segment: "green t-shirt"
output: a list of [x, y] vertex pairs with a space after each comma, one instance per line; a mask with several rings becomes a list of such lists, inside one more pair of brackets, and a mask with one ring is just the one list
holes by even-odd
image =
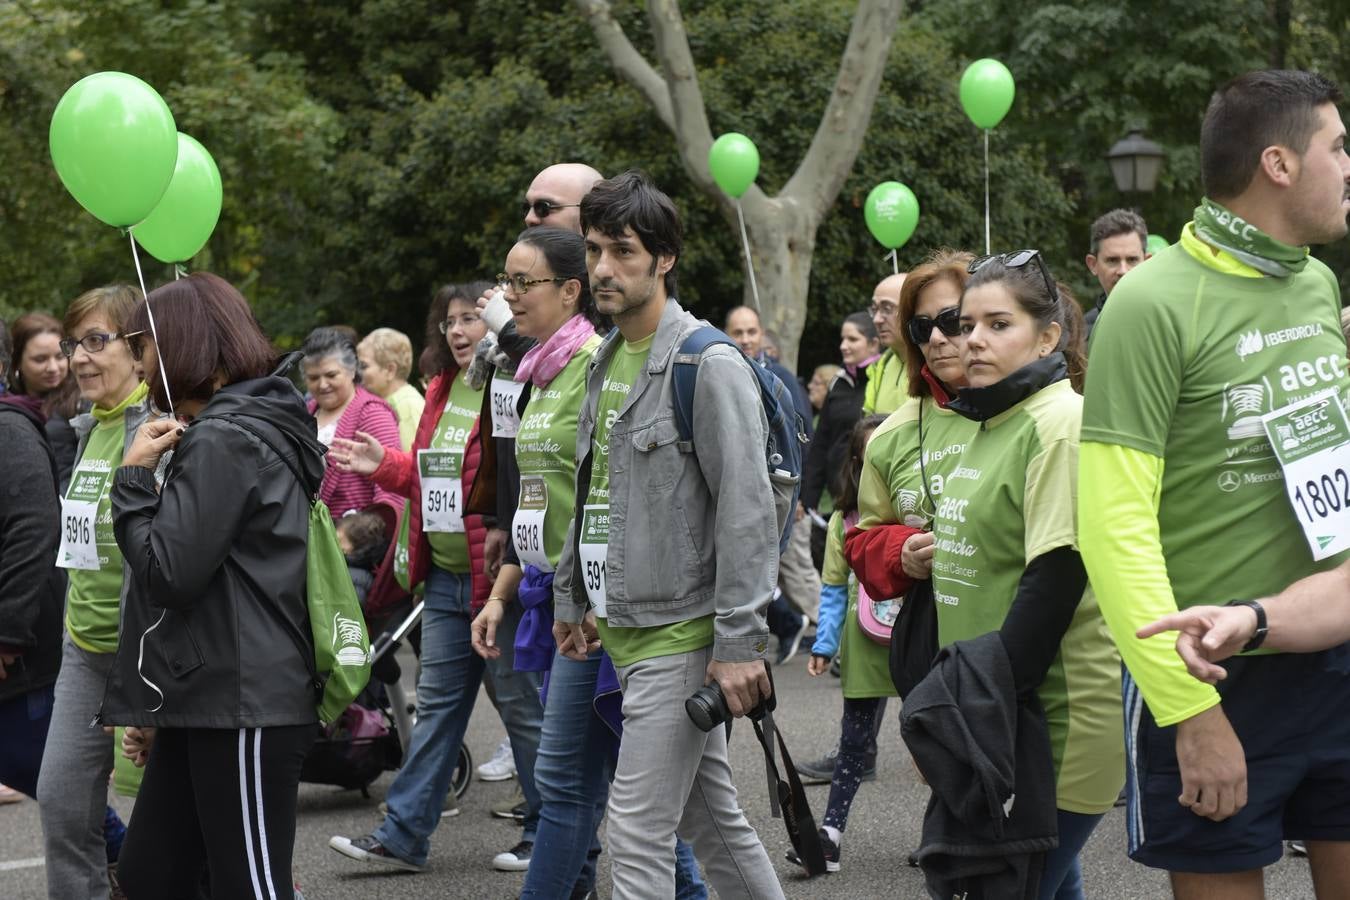
[[[481, 412], [482, 388], [476, 390], [468, 386], [462, 374], [455, 379], [444, 409], [430, 443], [429, 450], [446, 452], [444, 467], [438, 467], [439, 474], [448, 474], [457, 479], [461, 479], [464, 453], [475, 422]], [[432, 562], [442, 570], [461, 574], [470, 572], [471, 566], [467, 537], [462, 525], [462, 505], [465, 498], [462, 491], [459, 498], [460, 509], [454, 511], [462, 529], [456, 532], [432, 531], [426, 533], [431, 548]], [[419, 471], [426, 475], [424, 457], [419, 459]]]
[[856, 577], [848, 567], [844, 554], [845, 527], [843, 514], [836, 510], [829, 519], [822, 571], [822, 583], [832, 585], [847, 584], [847, 607], [840, 633], [839, 650], [841, 685], [844, 697], [850, 700], [897, 696], [889, 668], [889, 649], [864, 635], [858, 622], [859, 585]]
[[[999, 630], [1013, 601], [1026, 564], [1054, 549], [1077, 546], [1076, 501], [1078, 442], [1082, 400], [1066, 379], [1052, 384], [990, 420], [971, 437], [957, 464], [947, 476], [935, 518], [934, 588], [941, 646]], [[1084, 594], [1038, 694], [1046, 713], [1057, 776], [1057, 807], [1071, 812], [1094, 814], [1110, 810], [1124, 780], [1124, 750], [1119, 658], [1090, 587]]]
[[868, 380], [864, 390], [863, 414], [889, 414], [899, 408], [907, 399], [907, 382], [904, 357], [898, 354], [895, 350], [888, 348], [882, 353], [881, 357], [869, 365], [866, 370]]
[[70, 500], [97, 501], [94, 535], [99, 561], [99, 569], [68, 569], [69, 587], [67, 596], [66, 627], [73, 641], [88, 652], [111, 653], [117, 649], [121, 592], [123, 581], [123, 557], [114, 535], [110, 495], [114, 474], [123, 458], [126, 426], [124, 415], [128, 408], [145, 400], [148, 390], [143, 382], [120, 404], [112, 410], [94, 408], [92, 413], [96, 421], [74, 470], [65, 497]]
[[[858, 489], [859, 527], [865, 529], [882, 524], [903, 524], [927, 529], [934, 513], [932, 504], [941, 496], [945, 480], [958, 463], [967, 443], [979, 428], [976, 423], [941, 407], [929, 396], [921, 399], [911, 398], [890, 414], [874, 433], [868, 445]], [[921, 444], [925, 452], [921, 465], [919, 453]], [[923, 482], [925, 473], [929, 482], [927, 492]], [[922, 409], [922, 441], [919, 430]]]
[[516, 461], [520, 474], [520, 493], [511, 531], [514, 548], [520, 561], [545, 571], [553, 571], [557, 564], [574, 509], [577, 418], [586, 393], [586, 374], [591, 360], [602, 339], [597, 335], [587, 340], [546, 387], [532, 389], [520, 422], [515, 444]]
[[394, 411], [397, 416], [401, 447], [405, 451], [409, 451], [412, 447], [425, 404], [425, 400], [422, 394], [410, 384], [405, 384], [385, 398], [387, 403]]
[[1115, 288], [1094, 333], [1081, 440], [1129, 447], [1164, 460], [1158, 516], [1162, 550], [1178, 608], [1272, 595], [1315, 571], [1331, 568], [1348, 557], [1344, 552], [1316, 563], [1288, 500], [1281, 471], [1261, 423], [1261, 415], [1333, 387], [1347, 403], [1347, 347], [1340, 328], [1340, 295], [1334, 276], [1320, 261], [1311, 258], [1302, 272], [1288, 278], [1244, 278], [1210, 269], [1179, 243], [1159, 253]]
[[[602, 544], [607, 541], [609, 498], [608, 440], [610, 429], [617, 418], [648, 358], [652, 340], [650, 336], [642, 341], [621, 343], [610, 358], [599, 397], [592, 447], [592, 472], [583, 512], [583, 532], [580, 538], [583, 574], [590, 589], [604, 590]], [[597, 624], [602, 643], [615, 666], [631, 665], [642, 660], [698, 650], [713, 643], [713, 615], [658, 627], [610, 627], [597, 609]]]

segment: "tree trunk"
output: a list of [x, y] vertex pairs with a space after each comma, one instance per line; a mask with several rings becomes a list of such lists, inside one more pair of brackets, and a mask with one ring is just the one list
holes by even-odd
[[[781, 363], [790, 370], [796, 371], [799, 341], [805, 324], [810, 273], [819, 220], [785, 198], [770, 198], [762, 196], [743, 205], [759, 296], [760, 313], [763, 326], [774, 331], [780, 340]], [[745, 305], [754, 307], [754, 298], [747, 278], [743, 299]], [[727, 204], [731, 229], [738, 229], [734, 206]]]
[[[753, 184], [741, 199], [759, 296], [762, 323], [779, 335], [783, 365], [795, 370], [800, 337], [805, 323], [809, 276], [818, 227], [832, 206], [854, 162], [864, 139], [900, 14], [901, 0], [859, 0], [834, 86], [814, 136], [797, 169], [777, 196], [770, 198]], [[613, 16], [609, 0], [574, 0], [618, 74], [644, 95], [660, 120], [674, 135], [683, 163], [693, 181], [718, 201], [739, 239], [735, 203], [716, 187], [706, 159], [713, 140], [678, 0], [648, 0], [648, 18], [661, 71], [654, 69], [633, 46]], [[747, 277], [743, 302], [753, 307], [756, 302]]]

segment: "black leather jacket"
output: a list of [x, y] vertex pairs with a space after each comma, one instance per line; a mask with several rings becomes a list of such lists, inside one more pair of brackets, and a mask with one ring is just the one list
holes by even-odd
[[[306, 603], [306, 553], [311, 498], [323, 476], [323, 448], [300, 395], [287, 379], [275, 375], [222, 387], [180, 439], [159, 494], [150, 469], [123, 465], [115, 475], [112, 497], [115, 534], [131, 574], [131, 590], [122, 611], [121, 640], [100, 716], [106, 724], [175, 727], [238, 728], [317, 723], [312, 637]], [[301, 487], [289, 466], [254, 435], [221, 419], [227, 416], [249, 416], [243, 421], [296, 461], [310, 483]]]

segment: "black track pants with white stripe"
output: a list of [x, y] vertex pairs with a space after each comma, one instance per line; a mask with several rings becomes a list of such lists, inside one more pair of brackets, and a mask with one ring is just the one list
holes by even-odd
[[237, 729], [160, 729], [156, 736], [119, 860], [119, 879], [128, 897], [138, 900], [183, 900], [199, 896], [205, 870], [210, 897], [255, 900], [294, 900], [291, 872], [300, 766], [319, 732], [316, 725]]

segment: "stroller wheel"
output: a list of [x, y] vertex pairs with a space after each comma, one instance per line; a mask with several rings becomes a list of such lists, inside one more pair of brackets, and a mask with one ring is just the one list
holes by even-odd
[[471, 783], [474, 767], [473, 758], [468, 746], [462, 743], [460, 747], [458, 757], [451, 778], [451, 787], [456, 798], [462, 797]]

